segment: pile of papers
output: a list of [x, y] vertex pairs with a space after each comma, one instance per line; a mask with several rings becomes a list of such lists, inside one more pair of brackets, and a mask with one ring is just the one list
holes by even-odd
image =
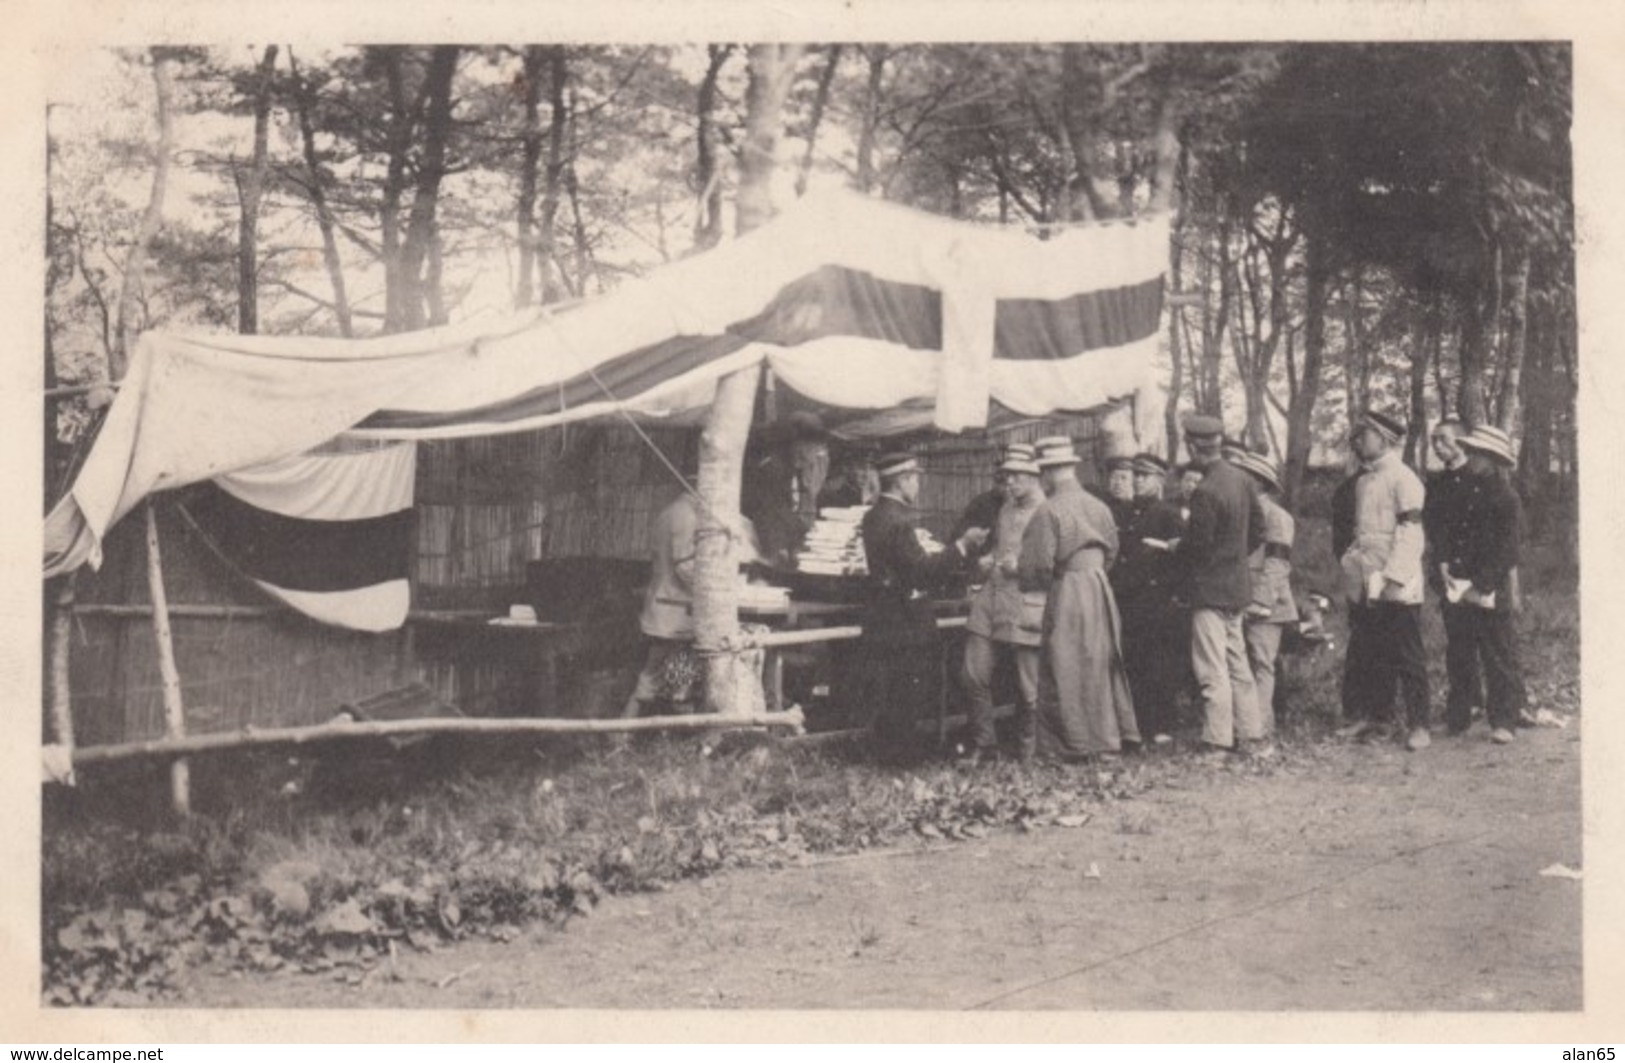
[[789, 605], [789, 588], [767, 584], [747, 583], [740, 586], [738, 602], [740, 606], [762, 610], [779, 609], [787, 609]]
[[865, 506], [828, 507], [821, 510], [795, 560], [798, 571], [823, 575], [843, 576], [864, 575], [867, 571], [861, 536], [861, 522], [869, 507]]

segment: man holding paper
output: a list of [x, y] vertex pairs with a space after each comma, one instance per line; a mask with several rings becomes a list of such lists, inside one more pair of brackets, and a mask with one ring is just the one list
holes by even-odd
[[1429, 689], [1419, 617], [1424, 594], [1422, 564], [1424, 541], [1422, 517], [1425, 495], [1423, 484], [1394, 449], [1406, 438], [1406, 424], [1393, 417], [1371, 410], [1354, 427], [1350, 442], [1361, 465], [1352, 478], [1351, 541], [1340, 558], [1344, 594], [1349, 603], [1350, 637], [1341, 692], [1344, 716], [1351, 722], [1338, 733], [1352, 738], [1392, 719], [1395, 684], [1399, 685], [1406, 708], [1407, 748], [1416, 751], [1429, 746]]
[[1456, 533], [1452, 551], [1439, 562], [1446, 601], [1446, 614], [1454, 619], [1449, 631], [1450, 655], [1464, 659], [1452, 665], [1452, 697], [1446, 708], [1448, 732], [1458, 735], [1469, 728], [1471, 702], [1454, 697], [1457, 670], [1483, 676], [1492, 741], [1502, 745], [1512, 741], [1526, 695], [1517, 658], [1513, 616], [1516, 606], [1510, 582], [1519, 556], [1520, 502], [1505, 472], [1515, 464], [1509, 436], [1498, 428], [1482, 425], [1456, 440], [1466, 457], [1464, 488], [1450, 500], [1457, 511], [1444, 517]]

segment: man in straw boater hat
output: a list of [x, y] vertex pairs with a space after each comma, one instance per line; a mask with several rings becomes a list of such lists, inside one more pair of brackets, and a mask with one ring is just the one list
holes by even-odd
[[1345, 504], [1352, 523], [1344, 537], [1351, 539], [1340, 559], [1344, 595], [1350, 604], [1350, 634], [1342, 686], [1342, 708], [1348, 723], [1339, 734], [1355, 738], [1392, 720], [1395, 685], [1399, 686], [1406, 708], [1407, 749], [1418, 751], [1429, 746], [1429, 687], [1420, 623], [1424, 591], [1422, 570], [1424, 486], [1396, 449], [1406, 436], [1406, 424], [1398, 418], [1370, 410], [1354, 425], [1350, 441], [1360, 464]]
[[1034, 755], [1036, 738], [1035, 713], [1041, 664], [1042, 622], [1046, 592], [1022, 590], [1017, 580], [1018, 558], [1026, 526], [1044, 500], [1034, 446], [1016, 443], [1008, 445], [996, 474], [1006, 497], [993, 522], [989, 550], [979, 562], [985, 580], [972, 596], [963, 663], [963, 676], [969, 701], [972, 737], [966, 760], [974, 765], [997, 756], [997, 739], [993, 710], [993, 678], [999, 655], [1006, 652], [1013, 659], [1019, 689], [1015, 721], [1018, 755], [1023, 761]]
[[1483, 707], [1483, 679], [1470, 625], [1472, 606], [1449, 598], [1444, 574], [1448, 566], [1460, 567], [1465, 539], [1465, 521], [1470, 519], [1469, 497], [1473, 492], [1475, 478], [1469, 468], [1468, 454], [1458, 444], [1469, 428], [1457, 418], [1445, 418], [1436, 425], [1430, 436], [1431, 449], [1442, 467], [1425, 480], [1425, 501], [1423, 509], [1427, 581], [1439, 600], [1446, 637], [1445, 659], [1447, 675], [1446, 722], [1452, 733], [1459, 733]]
[[1266, 738], [1275, 732], [1276, 668], [1285, 627], [1298, 623], [1299, 615], [1291, 584], [1291, 558], [1295, 535], [1295, 519], [1279, 502], [1280, 482], [1275, 461], [1266, 454], [1246, 453], [1235, 464], [1255, 479], [1260, 488], [1260, 505], [1264, 515], [1262, 545], [1251, 555], [1252, 601], [1244, 616], [1246, 646], [1255, 684], [1260, 715]]
[[968, 528], [945, 549], [920, 526], [915, 510], [921, 479], [921, 465], [915, 456], [906, 452], [886, 454], [876, 462], [882, 493], [863, 518], [861, 526], [869, 583], [859, 650], [864, 693], [874, 714], [874, 728], [882, 756], [892, 760], [916, 754], [915, 722], [927, 713], [939, 691], [940, 638], [927, 592], [969, 566], [969, 560], [990, 534], [985, 528]]
[[1506, 473], [1516, 464], [1509, 436], [1497, 427], [1481, 425], [1455, 440], [1467, 458], [1465, 488], [1448, 501], [1457, 512], [1443, 514], [1443, 520], [1454, 532], [1448, 557], [1435, 557], [1445, 589], [1451, 696], [1447, 704], [1447, 728], [1450, 734], [1464, 733], [1470, 725], [1472, 699], [1457, 696], [1457, 681], [1477, 683], [1481, 670], [1492, 741], [1501, 744], [1512, 742], [1527, 697], [1517, 656], [1513, 618], [1518, 604], [1511, 576], [1519, 561], [1521, 505]]
[[1176, 724], [1176, 702], [1179, 688], [1188, 671], [1188, 626], [1174, 600], [1177, 575], [1171, 548], [1183, 533], [1183, 520], [1178, 505], [1163, 498], [1169, 464], [1159, 456], [1145, 451], [1133, 458], [1134, 503], [1125, 522], [1119, 524], [1120, 553], [1110, 575], [1123, 626], [1123, 651], [1140, 734], [1156, 745], [1168, 744]]
[[1048, 496], [1027, 524], [1018, 561], [1018, 580], [1024, 592], [1048, 591], [1043, 618], [1043, 646], [1038, 701], [1038, 753], [1047, 757], [1070, 759], [1117, 752], [1124, 742], [1138, 743], [1139, 736], [1122, 655], [1120, 621], [1106, 572], [1118, 551], [1118, 535], [1107, 505], [1084, 490], [1075, 475], [1079, 459], [1069, 438], [1051, 437], [1037, 441], [1037, 464]]
[[1248, 752], [1248, 745], [1263, 740], [1264, 730], [1245, 642], [1242, 614], [1252, 601], [1249, 555], [1262, 541], [1264, 517], [1252, 480], [1221, 456], [1222, 422], [1215, 417], [1193, 413], [1184, 420], [1184, 435], [1192, 463], [1202, 467], [1204, 476], [1191, 498], [1189, 521], [1176, 553], [1183, 571], [1184, 595], [1191, 608], [1191, 665], [1199, 687], [1204, 719], [1201, 739], [1211, 753]]

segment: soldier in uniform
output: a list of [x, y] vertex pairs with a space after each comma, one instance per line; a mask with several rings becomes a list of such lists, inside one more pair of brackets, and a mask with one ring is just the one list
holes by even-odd
[[1264, 738], [1250, 663], [1247, 658], [1242, 615], [1252, 598], [1248, 557], [1262, 540], [1263, 516], [1256, 490], [1247, 476], [1221, 457], [1222, 422], [1212, 416], [1192, 415], [1185, 419], [1184, 431], [1192, 462], [1201, 466], [1205, 475], [1191, 498], [1189, 522], [1176, 554], [1181, 566], [1187, 600], [1191, 607], [1191, 664], [1200, 688], [1204, 720], [1202, 739], [1212, 752], [1245, 750], [1245, 744]]
[[1176, 724], [1176, 700], [1185, 669], [1182, 659], [1188, 651], [1188, 624], [1174, 601], [1176, 570], [1171, 549], [1184, 530], [1179, 507], [1163, 497], [1168, 465], [1161, 457], [1143, 452], [1133, 459], [1134, 505], [1127, 524], [1119, 527], [1120, 553], [1110, 575], [1123, 625], [1123, 653], [1133, 696], [1139, 733], [1159, 745], [1168, 743]]
[[940, 638], [927, 593], [967, 567], [970, 559], [989, 536], [985, 528], [968, 528], [945, 549], [920, 526], [915, 510], [922, 469], [912, 454], [894, 452], [877, 461], [882, 493], [863, 518], [861, 530], [867, 563], [869, 585], [859, 645], [867, 699], [875, 712], [874, 727], [883, 755], [894, 758], [914, 753], [914, 723], [927, 712], [939, 693]]
[[1048, 497], [1027, 524], [1018, 561], [1018, 581], [1024, 592], [1048, 591], [1043, 620], [1043, 646], [1038, 703], [1038, 752], [1047, 757], [1069, 759], [1119, 751], [1124, 742], [1138, 743], [1139, 736], [1122, 655], [1120, 620], [1106, 573], [1118, 550], [1118, 534], [1108, 507], [1083, 489], [1075, 474], [1079, 459], [1069, 438], [1055, 437], [1038, 441], [1037, 461]]
[[1018, 686], [1016, 722], [1018, 752], [1022, 760], [1030, 759], [1035, 749], [1036, 735], [1034, 714], [1038, 693], [1045, 591], [1023, 591], [1017, 582], [1018, 559], [1025, 528], [1044, 499], [1033, 446], [1014, 443], [1007, 448], [998, 472], [1006, 499], [997, 514], [981, 565], [986, 578], [972, 598], [964, 656], [963, 675], [968, 696], [973, 736], [968, 760], [976, 764], [997, 755], [997, 742], [993, 716], [993, 682], [998, 656], [1007, 653], [1013, 658]]
[[1354, 427], [1352, 444], [1361, 465], [1342, 504], [1351, 508], [1340, 520], [1353, 520], [1345, 534], [1351, 539], [1340, 559], [1344, 594], [1350, 605], [1350, 635], [1342, 687], [1343, 712], [1349, 723], [1338, 733], [1353, 738], [1392, 719], [1395, 684], [1400, 687], [1406, 708], [1407, 748], [1417, 752], [1430, 744], [1428, 679], [1420, 626], [1420, 610], [1424, 592], [1422, 570], [1424, 485], [1395, 449], [1407, 434], [1403, 421], [1371, 410]]
[[1255, 685], [1264, 736], [1274, 734], [1277, 662], [1285, 629], [1300, 620], [1291, 585], [1291, 558], [1295, 535], [1295, 519], [1279, 502], [1280, 482], [1274, 461], [1265, 454], [1246, 454], [1239, 460], [1239, 468], [1253, 476], [1260, 488], [1260, 505], [1264, 514], [1263, 543], [1251, 556], [1252, 602], [1245, 614], [1245, 639]]
[[[1519, 560], [1521, 505], [1507, 475], [1515, 462], [1508, 434], [1493, 426], [1481, 425], [1456, 441], [1467, 456], [1467, 488], [1448, 502], [1460, 511], [1443, 515], [1459, 536], [1442, 575], [1447, 583], [1447, 598], [1453, 590], [1459, 601], [1447, 607], [1458, 611], [1450, 637], [1450, 650], [1481, 664], [1492, 741], [1503, 745], [1512, 741], [1527, 699], [1516, 650], [1514, 616], [1518, 604], [1511, 576]], [[1460, 734], [1470, 726], [1470, 717], [1454, 699], [1447, 708], [1447, 726], [1451, 734]]]
[[1427, 581], [1439, 599], [1446, 638], [1446, 670], [1447, 674], [1446, 725], [1452, 734], [1466, 730], [1476, 710], [1483, 707], [1483, 679], [1473, 635], [1472, 605], [1449, 601], [1444, 575], [1448, 565], [1460, 569], [1467, 530], [1463, 524], [1469, 515], [1468, 496], [1473, 492], [1474, 478], [1458, 440], [1469, 431], [1459, 419], [1445, 419], [1431, 433], [1431, 446], [1442, 467], [1427, 479], [1423, 515], [1426, 551], [1429, 557]]

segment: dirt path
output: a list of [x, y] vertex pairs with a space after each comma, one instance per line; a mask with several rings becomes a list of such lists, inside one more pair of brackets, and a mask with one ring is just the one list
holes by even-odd
[[525, 1008], [961, 1009], [1559, 1011], [1581, 1008], [1581, 883], [1537, 874], [1552, 863], [1581, 867], [1580, 750], [1577, 718], [1568, 729], [1526, 730], [1511, 747], [1494, 747], [1480, 730], [1413, 756], [1396, 747], [1330, 746], [1320, 756], [1263, 777], [1216, 769], [1187, 773], [1140, 798], [1108, 805], [1085, 826], [767, 870], [733, 872], [658, 893], [613, 899], [564, 930], [538, 929], [509, 944], [468, 942], [427, 954], [406, 954], [356, 988], [307, 975], [198, 975], [186, 989], [181, 1006]]

